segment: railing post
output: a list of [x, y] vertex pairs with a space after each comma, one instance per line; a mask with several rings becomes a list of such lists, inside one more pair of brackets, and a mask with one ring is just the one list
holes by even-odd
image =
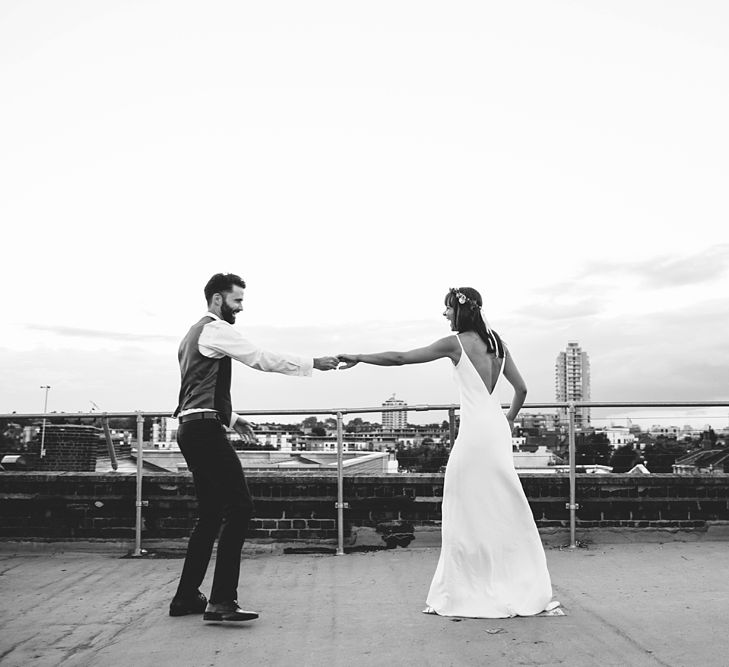
[[138, 413], [136, 418], [137, 428], [136, 492], [136, 500], [135, 545], [132, 555], [136, 557], [142, 556], [144, 552], [141, 547], [142, 519], [142, 508], [143, 504], [142, 497], [143, 467], [143, 434], [144, 418], [142, 414]]
[[44, 416], [42, 423], [42, 432], [41, 439], [40, 454], [40, 458], [45, 458], [45, 443], [46, 423], [46, 419]]
[[575, 407], [574, 402], [570, 402], [568, 408], [569, 421], [568, 430], [569, 462], [569, 486], [570, 486], [568, 507], [570, 514], [570, 541], [569, 548], [576, 548], [577, 544], [576, 539], [576, 511], [578, 507], [576, 503], [576, 456], [575, 433]]
[[45, 385], [40, 387], [45, 390], [44, 409], [44, 415], [42, 425], [41, 445], [40, 450], [40, 458], [45, 458], [45, 442], [46, 424], [46, 420], [48, 397], [48, 392], [51, 387], [49, 385]]
[[111, 436], [109, 424], [109, 419], [107, 415], [102, 418], [102, 425], [109, 454], [112, 468], [115, 472], [118, 468], [118, 463]]
[[336, 555], [344, 555], [344, 511], [345, 505], [343, 497], [343, 420], [342, 411], [336, 412], [337, 424], [337, 501], [336, 505], [337, 513], [337, 519], [338, 541]]
[[455, 409], [450, 407], [448, 411], [449, 421], [449, 447], [453, 446], [455, 438]]

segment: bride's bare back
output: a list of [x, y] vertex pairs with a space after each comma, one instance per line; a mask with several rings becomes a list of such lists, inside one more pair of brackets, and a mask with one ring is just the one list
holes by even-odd
[[504, 360], [497, 357], [496, 354], [488, 352], [486, 344], [480, 336], [474, 332], [464, 332], [459, 335], [463, 348], [480, 377], [489, 393], [493, 393]]

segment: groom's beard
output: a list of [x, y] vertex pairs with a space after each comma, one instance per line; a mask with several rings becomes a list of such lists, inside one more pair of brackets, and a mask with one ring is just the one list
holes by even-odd
[[223, 301], [221, 305], [221, 314], [223, 319], [227, 322], [231, 324], [235, 324], [235, 314], [231, 308]]

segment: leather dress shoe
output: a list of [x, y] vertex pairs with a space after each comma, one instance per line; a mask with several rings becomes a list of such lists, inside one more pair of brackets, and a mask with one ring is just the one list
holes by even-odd
[[239, 606], [236, 600], [228, 603], [208, 603], [203, 615], [203, 620], [208, 621], [231, 621], [236, 622], [253, 620], [259, 617], [258, 612], [243, 610]]
[[181, 616], [191, 614], [200, 614], [205, 611], [207, 603], [207, 597], [198, 591], [195, 596], [191, 598], [175, 596], [170, 604], [169, 613], [170, 616]]

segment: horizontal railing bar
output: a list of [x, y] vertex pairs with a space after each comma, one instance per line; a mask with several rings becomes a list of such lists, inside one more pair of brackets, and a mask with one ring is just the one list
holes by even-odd
[[573, 402], [576, 408], [586, 407], [591, 408], [600, 408], [605, 407], [609, 408], [618, 407], [680, 407], [729, 407], [729, 401], [668, 401], [664, 402]]
[[[319, 415], [353, 414], [412, 411], [446, 411], [460, 408], [458, 404], [411, 404], [403, 406], [381, 406], [338, 408], [280, 409], [257, 409], [235, 410], [236, 413], [248, 416]], [[687, 408], [702, 407], [729, 408], [729, 400], [725, 401], [665, 401], [653, 402], [649, 401], [635, 402], [551, 402], [525, 403], [521, 411], [550, 408], [567, 409], [572, 405], [576, 408]], [[69, 412], [1, 413], [0, 419], [23, 419], [64, 417], [73, 418], [126, 418], [141, 415], [145, 417], [171, 417], [173, 411], [135, 411], [121, 412]], [[509, 408], [509, 403], [503, 403], [502, 408]]]
[[[451, 408], [459, 408], [458, 404], [453, 405], [417, 406], [386, 406], [363, 408], [346, 408], [334, 409], [326, 408], [304, 409], [284, 409], [280, 410], [268, 409], [233, 410], [238, 414], [248, 416], [255, 415], [259, 416], [308, 415], [335, 415], [339, 412], [346, 413], [369, 413], [374, 412], [442, 410], [446, 411]], [[33, 413], [8, 413], [0, 414], [0, 419], [62, 418], [61, 417], [86, 419], [91, 418], [97, 419], [102, 418], [130, 418], [139, 415], [146, 417], [172, 417], [172, 411], [136, 411], [134, 412], [75, 412], [71, 413], [63, 412]]]

